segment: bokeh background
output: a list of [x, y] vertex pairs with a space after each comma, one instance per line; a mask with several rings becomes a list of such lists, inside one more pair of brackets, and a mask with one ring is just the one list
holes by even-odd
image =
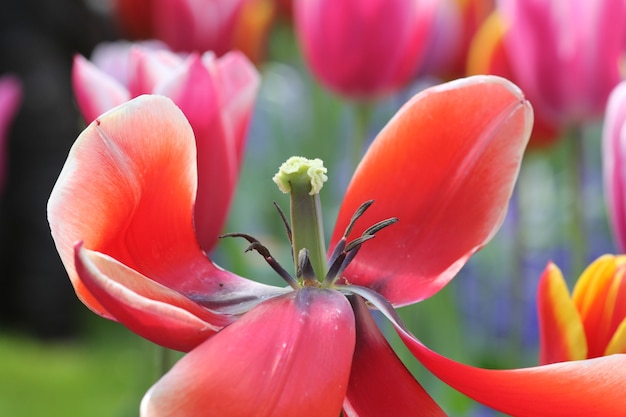
[[[4, 0], [0, 8], [0, 75], [9, 74], [18, 78], [22, 87], [21, 106], [4, 136], [6, 181], [0, 200], [0, 416], [117, 417], [136, 416], [142, 395], [158, 379], [164, 354], [155, 346], [118, 325], [95, 316], [77, 300], [51, 240], [45, 213], [46, 201], [71, 145], [83, 126], [69, 81], [74, 54], [89, 56], [98, 43], [146, 37], [138, 20], [148, 12], [136, 8], [121, 17], [114, 1], [46, 0]], [[504, 368], [536, 365], [538, 338], [535, 297], [538, 279], [549, 260], [560, 266], [571, 288], [584, 266], [603, 253], [616, 253], [607, 217], [602, 178], [602, 115], [569, 126], [558, 126], [528, 149], [505, 223], [490, 244], [474, 256], [446, 288], [428, 300], [399, 310], [412, 332], [434, 350], [462, 362], [478, 366]], [[291, 262], [287, 242], [272, 201], [287, 207], [287, 199], [270, 180], [280, 164], [292, 154], [324, 159], [330, 178], [321, 195], [328, 236], [355, 163], [367, 144], [408, 98], [426, 87], [467, 74], [467, 55], [476, 31], [496, 6], [496, 1], [435, 0], [441, 11], [434, 20], [427, 53], [408, 81], [391, 93], [361, 99], [349, 98], [322, 85], [308, 67], [295, 34], [291, 3], [287, 0], [246, 0], [250, 5], [246, 41], [237, 45], [248, 53], [260, 72], [262, 81], [248, 135], [248, 142], [238, 187], [225, 231], [249, 233], [260, 239], [285, 266]], [[488, 416], [497, 415], [450, 389], [419, 366], [390, 328], [386, 335], [412, 372], [450, 416]], [[222, 240], [212, 256], [219, 265], [255, 280], [283, 284], [258, 257], [244, 253], [239, 241]], [[174, 361], [180, 354], [171, 352], [168, 362]]]

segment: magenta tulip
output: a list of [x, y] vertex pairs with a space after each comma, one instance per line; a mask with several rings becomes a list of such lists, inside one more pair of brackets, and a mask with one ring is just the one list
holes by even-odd
[[0, 195], [6, 183], [7, 159], [7, 143], [9, 130], [12, 122], [19, 108], [21, 100], [21, 83], [17, 77], [6, 75], [0, 78]]
[[532, 103], [536, 113], [543, 119], [557, 126], [567, 126], [584, 122], [598, 117], [602, 114], [609, 92], [620, 81], [620, 64], [626, 45], [626, 2], [622, 0], [505, 0], [498, 4], [507, 28], [504, 37], [504, 44], [512, 71], [512, 80], [518, 84]]
[[262, 59], [267, 36], [274, 18], [275, 0], [114, 0], [113, 16], [124, 33], [132, 39], [157, 39], [164, 42], [173, 50], [179, 52], [201, 52], [211, 51], [221, 56], [232, 50], [242, 51], [251, 60], [258, 62]]
[[294, 0], [294, 25], [306, 63], [317, 80], [332, 91], [353, 98], [373, 98], [394, 92], [407, 85], [416, 75], [427, 45], [429, 35], [436, 11], [435, 2], [428, 0], [346, 0], [338, 2], [331, 0]]
[[603, 164], [605, 192], [609, 217], [614, 237], [621, 253], [626, 253], [626, 129], [626, 82], [621, 82], [612, 92], [607, 103], [605, 119], [603, 129]]
[[[241, 53], [231, 52], [217, 59], [213, 53], [180, 56], [164, 49], [162, 44], [137, 45], [122, 43], [102, 48], [94, 59], [103, 69], [116, 68], [116, 72], [111, 76], [81, 56], [75, 56], [72, 78], [75, 94], [80, 110], [89, 123], [102, 113], [140, 94], [161, 94], [171, 97], [182, 110], [192, 126], [196, 140], [198, 164], [199, 193], [195, 206], [196, 213], [194, 223], [201, 246], [207, 252], [212, 249], [225, 221], [238, 177], [248, 128], [260, 79], [255, 67]], [[120, 72], [118, 68], [127, 68], [127, 73]]]

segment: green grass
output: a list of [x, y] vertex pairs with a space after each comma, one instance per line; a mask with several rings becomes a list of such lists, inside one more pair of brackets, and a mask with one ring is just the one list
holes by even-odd
[[89, 320], [89, 329], [86, 336], [78, 341], [59, 343], [43, 343], [19, 334], [0, 332], [0, 416], [13, 417], [30, 417], [34, 416], [59, 417], [130, 417], [138, 415], [139, 404], [144, 393], [158, 378], [156, 367], [157, 347], [133, 334], [117, 324], [95, 317]]

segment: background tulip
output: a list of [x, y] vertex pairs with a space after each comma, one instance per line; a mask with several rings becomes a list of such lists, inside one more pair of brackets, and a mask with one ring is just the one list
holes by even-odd
[[114, 5], [114, 15], [122, 33], [134, 40], [157, 39], [164, 42], [173, 50], [179, 52], [195, 52], [200, 53], [211, 51], [220, 56], [232, 50], [242, 50], [253, 62], [259, 62], [263, 55], [266, 39], [274, 17], [274, 0], [155, 0], [151, 1], [137, 0], [115, 0]]
[[339, 2], [328, 0], [295, 0], [294, 5], [294, 27], [307, 65], [317, 80], [332, 91], [351, 98], [373, 98], [394, 92], [406, 85], [416, 74], [427, 45], [427, 41], [435, 14], [435, 2], [430, 0], [350, 0]]
[[538, 301], [540, 333], [540, 353], [539, 362], [542, 364], [599, 357], [616, 353], [626, 353], [626, 281], [623, 276], [626, 271], [626, 256], [605, 255], [590, 264], [577, 281], [571, 297], [561, 272], [557, 266], [551, 263], [546, 268], [540, 280], [537, 297]]
[[604, 188], [613, 235], [621, 253], [626, 253], [626, 136], [624, 128], [626, 121], [626, 82], [621, 82], [612, 92], [608, 101], [602, 139], [603, 149]]
[[580, 0], [505, 0], [497, 4], [506, 24], [504, 45], [511, 64], [512, 78], [525, 92], [540, 118], [560, 126], [567, 126], [598, 118], [603, 110], [610, 91], [620, 81], [620, 69], [619, 64], [624, 53], [626, 34], [626, 3], [622, 0], [603, 0], [591, 2]]
[[16, 115], [19, 108], [21, 97], [21, 85], [17, 77], [5, 75], [0, 78], [0, 196], [5, 184], [5, 177], [7, 169], [7, 156], [8, 136], [12, 120]]

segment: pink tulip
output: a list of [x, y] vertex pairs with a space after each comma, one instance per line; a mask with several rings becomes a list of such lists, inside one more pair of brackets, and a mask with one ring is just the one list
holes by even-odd
[[13, 76], [5, 75], [0, 78], [0, 195], [5, 185], [7, 166], [7, 148], [8, 132], [11, 124], [19, 108], [21, 100], [21, 84], [17, 78]]
[[625, 128], [626, 122], [626, 82], [620, 82], [612, 92], [607, 103], [603, 132], [603, 161], [604, 181], [609, 217], [614, 237], [621, 253], [626, 253], [626, 132]]
[[427, 42], [436, 9], [436, 2], [429, 0], [346, 0], [342, 1], [326, 0], [294, 0], [294, 21], [296, 33], [308, 67], [319, 82], [336, 93], [354, 98], [373, 98], [394, 92], [407, 85], [417, 73]]
[[620, 80], [620, 64], [624, 51], [626, 36], [626, 2], [622, 0], [504, 0], [498, 4], [507, 26], [504, 43], [512, 70], [512, 80], [522, 88], [533, 105], [536, 113], [543, 119], [558, 126], [566, 126], [587, 121], [601, 116], [610, 91]]
[[173, 50], [181, 52], [201, 52], [211, 51], [220, 56], [232, 50], [241, 50], [251, 59], [255, 61], [260, 60], [265, 39], [274, 17], [274, 0], [115, 0], [114, 15], [123, 32], [133, 39], [157, 39], [163, 41]]
[[107, 58], [95, 58], [104, 68], [109, 60], [126, 64], [116, 66], [128, 68], [128, 74], [115, 74], [116, 78], [104, 72], [81, 56], [75, 56], [72, 78], [77, 101], [85, 120], [90, 121], [111, 108], [141, 94], [162, 94], [170, 97], [183, 111], [193, 128], [197, 146], [199, 193], [196, 201], [194, 222], [202, 248], [207, 252], [212, 249], [225, 221], [238, 177], [249, 123], [260, 79], [255, 67], [239, 52], [231, 52], [217, 59], [213, 53], [180, 56], [163, 49], [163, 45], [151, 44], [147, 47], [128, 44], [111, 45], [112, 50], [103, 51]]

